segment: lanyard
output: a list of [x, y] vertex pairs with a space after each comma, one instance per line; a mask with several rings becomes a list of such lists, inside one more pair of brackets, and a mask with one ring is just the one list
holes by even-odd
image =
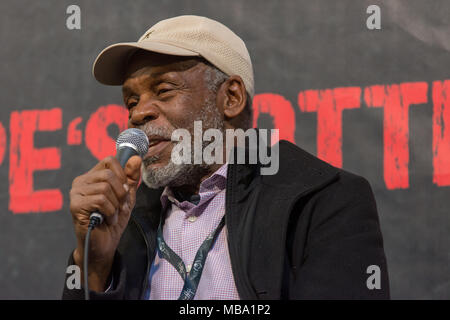
[[197, 252], [191, 269], [187, 274], [185, 265], [181, 258], [168, 246], [163, 237], [162, 230], [162, 218], [157, 232], [157, 239], [158, 249], [163, 258], [173, 265], [184, 281], [184, 285], [179, 297], [178, 300], [191, 300], [194, 298], [208, 253], [210, 250], [218, 235], [225, 224], [225, 215], [221, 220], [217, 228], [209, 234], [200, 247]]

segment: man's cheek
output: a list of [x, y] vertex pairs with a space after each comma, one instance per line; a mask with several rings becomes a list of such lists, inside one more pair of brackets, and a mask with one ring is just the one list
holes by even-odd
[[172, 110], [174, 110], [174, 117], [170, 118], [169, 114], [167, 120], [172, 124], [174, 128], [182, 128], [186, 129], [192, 133], [194, 126], [194, 122], [202, 118], [202, 109], [198, 102], [195, 102], [187, 98], [175, 104]]
[[171, 158], [172, 151], [176, 142], [172, 142], [165, 148], [161, 155], [161, 160], [165, 162], [163, 163], [167, 163]]

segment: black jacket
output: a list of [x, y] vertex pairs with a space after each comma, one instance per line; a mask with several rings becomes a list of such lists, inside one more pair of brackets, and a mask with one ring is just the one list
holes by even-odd
[[[275, 175], [260, 175], [259, 165], [242, 165], [232, 164], [228, 166], [226, 193], [226, 223], [228, 231], [228, 243], [235, 284], [241, 299], [389, 299], [388, 272], [374, 196], [367, 180], [361, 177], [330, 165], [287, 141], [280, 141], [279, 172]], [[156, 234], [161, 212], [160, 195], [163, 189], [153, 190], [142, 184], [138, 190], [137, 200], [128, 225], [121, 239], [113, 264], [114, 288], [106, 293], [91, 292], [91, 299], [141, 299], [148, 286], [148, 274], [156, 252]], [[371, 275], [366, 269], [373, 264], [381, 269], [381, 289], [368, 289], [367, 280]], [[84, 299], [83, 290], [69, 289], [65, 286], [62, 299]], [[74, 264], [71, 256], [68, 264]]]

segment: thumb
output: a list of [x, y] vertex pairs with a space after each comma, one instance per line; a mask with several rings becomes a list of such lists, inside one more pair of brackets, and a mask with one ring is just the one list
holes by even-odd
[[131, 192], [134, 188], [134, 192], [136, 189], [140, 179], [141, 169], [142, 160], [141, 157], [137, 156], [132, 156], [127, 162], [124, 169], [125, 174], [127, 178], [127, 184]]
[[128, 181], [124, 185], [127, 192], [126, 200], [123, 204], [118, 217], [118, 224], [123, 227], [127, 224], [131, 213], [134, 207], [136, 199], [136, 193], [137, 189], [140, 179], [141, 167], [142, 159], [138, 156], [132, 156], [127, 162], [124, 168], [124, 172]]
[[124, 207], [125, 211], [129, 214], [133, 208], [135, 204], [136, 197], [136, 193], [137, 189], [140, 179], [142, 159], [138, 156], [132, 156], [127, 162], [124, 169], [127, 179], [126, 185], [129, 187], [127, 189], [128, 193]]

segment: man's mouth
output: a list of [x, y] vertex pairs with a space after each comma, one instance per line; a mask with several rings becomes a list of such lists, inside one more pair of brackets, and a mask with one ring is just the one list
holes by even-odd
[[171, 140], [169, 139], [164, 138], [155, 136], [149, 136], [149, 148], [145, 158], [157, 155], [163, 151], [171, 142]]

